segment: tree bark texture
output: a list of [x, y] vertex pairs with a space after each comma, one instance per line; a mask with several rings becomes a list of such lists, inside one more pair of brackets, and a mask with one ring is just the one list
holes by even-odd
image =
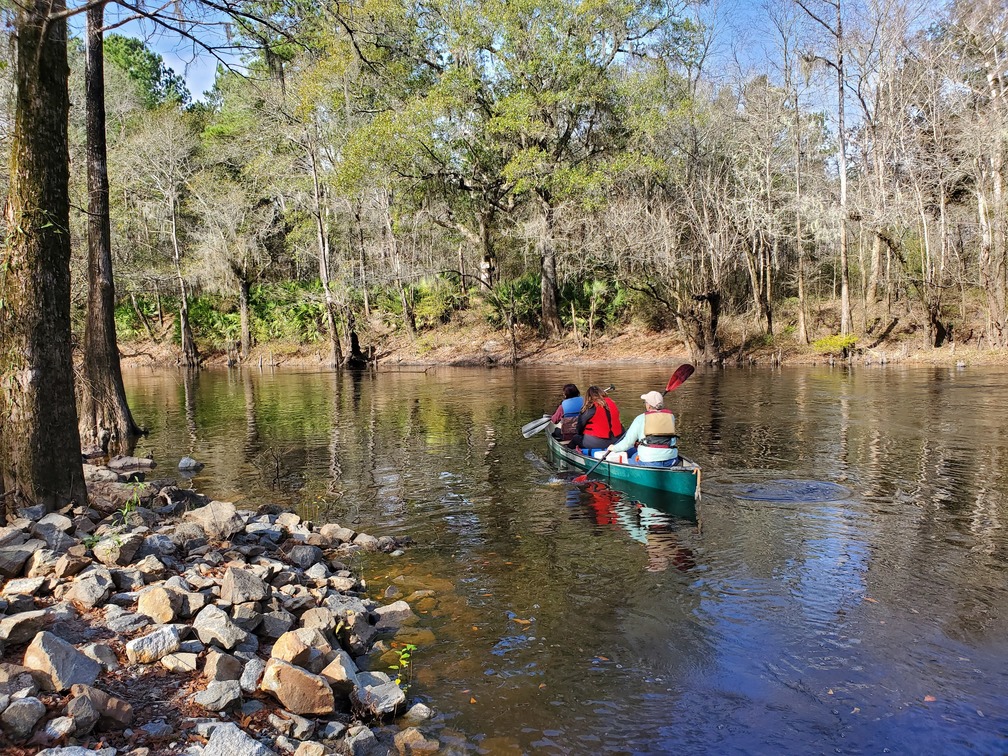
[[112, 264], [107, 159], [102, 25], [105, 6], [98, 5], [87, 10], [86, 79], [86, 106], [88, 202], [88, 299], [83, 344], [83, 374], [78, 386], [79, 400], [79, 429], [82, 443], [89, 447], [97, 447], [108, 453], [124, 455], [130, 454], [140, 433], [129, 408], [124, 389], [115, 325], [115, 296]]
[[547, 338], [555, 339], [560, 337], [562, 332], [562, 326], [559, 313], [559, 300], [556, 269], [556, 256], [555, 241], [553, 235], [553, 210], [547, 199], [543, 199], [544, 223], [541, 259], [541, 293], [542, 325]]
[[65, 10], [64, 0], [36, 0], [20, 7], [17, 19], [16, 107], [10, 162], [10, 189], [6, 208], [7, 236], [0, 273], [0, 467], [8, 510], [20, 504], [38, 503], [55, 510], [70, 501], [85, 502], [87, 494], [82, 475], [81, 449], [74, 395], [70, 319], [70, 281], [68, 113], [69, 109], [66, 21], [48, 21], [48, 14]]

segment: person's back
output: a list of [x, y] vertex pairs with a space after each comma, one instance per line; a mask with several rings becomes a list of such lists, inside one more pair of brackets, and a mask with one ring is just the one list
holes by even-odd
[[576, 385], [569, 383], [564, 385], [562, 394], [564, 398], [551, 417], [551, 421], [559, 427], [554, 430], [553, 435], [559, 440], [569, 441], [575, 435], [579, 413], [583, 407], [583, 400]]
[[596, 386], [590, 386], [578, 420], [577, 433], [568, 445], [572, 447], [578, 446], [584, 449], [603, 449], [623, 434], [618, 407], [613, 400], [608, 397]]
[[678, 462], [677, 440], [675, 418], [672, 412], [664, 408], [663, 397], [658, 391], [651, 391], [641, 397], [645, 404], [645, 412], [636, 417], [621, 440], [607, 447], [610, 452], [630, 451], [636, 444], [636, 455], [635, 462], [646, 465], [671, 466]]

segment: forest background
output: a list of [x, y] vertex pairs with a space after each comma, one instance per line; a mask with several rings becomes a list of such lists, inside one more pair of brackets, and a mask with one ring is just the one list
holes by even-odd
[[[646, 0], [419, 0], [357, 0], [348, 4], [243, 1], [174, 3], [169, 6], [54, 2], [5, 6], [14, 45], [6, 49], [1, 139], [11, 154], [0, 300], [0, 344], [4, 348], [0, 433], [6, 486], [32, 500], [39, 491], [17, 479], [70, 466], [62, 483], [46, 482], [47, 491], [82, 495], [71, 461], [80, 448], [133, 434], [119, 375], [120, 353], [198, 368], [206, 359], [312, 361], [336, 367], [395, 357], [422, 359], [443, 343], [469, 359], [497, 362], [675, 352], [709, 363], [755, 355], [889, 358], [950, 345], [979, 359], [1003, 357], [1008, 335], [1005, 175], [1008, 8], [998, 0], [922, 4], [908, 0], [769, 0], [744, 16], [761, 20], [737, 38], [745, 53], [734, 66], [714, 55], [719, 17], [683, 3]], [[212, 90], [194, 103], [183, 81], [146, 42], [115, 33], [130, 20], [170, 32], [220, 62]]]
[[[118, 330], [124, 353], [196, 365], [207, 357], [247, 359], [257, 344], [274, 359], [348, 362], [353, 332], [379, 355], [422, 357], [437, 344], [500, 341], [511, 347], [501, 360], [528, 358], [560, 338], [575, 354], [621, 332], [628, 326], [669, 336], [699, 362], [763, 352], [799, 355], [943, 346], [949, 339], [984, 349], [1006, 345], [1005, 68], [1008, 11], [995, 0], [928, 6], [907, 2], [778, 1], [746, 10], [768, 31], [732, 70], [708, 62], [718, 37], [729, 33], [712, 13], [703, 24], [687, 5], [636, 2], [402, 3], [385, 1], [358, 4], [344, 24], [331, 7], [299, 7], [233, 29], [249, 49], [235, 71], [221, 65], [212, 91], [195, 104], [182, 79], [145, 43], [113, 34], [105, 39], [111, 220]], [[84, 41], [70, 39], [73, 317], [79, 332], [86, 314]]]

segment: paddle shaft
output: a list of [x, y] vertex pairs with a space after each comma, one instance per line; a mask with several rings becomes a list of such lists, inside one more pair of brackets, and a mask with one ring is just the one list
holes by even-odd
[[591, 474], [606, 460], [609, 455], [608, 450], [594, 465], [583, 474], [578, 476], [573, 479], [573, 482], [578, 483], [584, 482], [588, 477]]

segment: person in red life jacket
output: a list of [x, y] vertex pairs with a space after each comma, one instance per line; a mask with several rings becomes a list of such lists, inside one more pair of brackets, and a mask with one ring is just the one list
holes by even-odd
[[563, 386], [563, 394], [564, 398], [551, 417], [551, 422], [559, 427], [554, 429], [553, 436], [559, 440], [570, 440], [576, 432], [577, 419], [583, 406], [583, 399], [580, 395], [579, 390], [575, 384], [569, 383]]
[[636, 417], [621, 440], [608, 446], [608, 452], [630, 451], [636, 444], [636, 454], [630, 461], [638, 465], [671, 467], [679, 463], [675, 419], [671, 411], [664, 408], [663, 395], [656, 391], [651, 391], [641, 396], [645, 406], [645, 412]]
[[568, 443], [568, 448], [595, 449], [603, 449], [617, 440], [623, 432], [618, 408], [613, 400], [606, 396], [600, 388], [594, 385], [589, 387], [585, 397], [583, 408], [579, 414], [575, 436]]

